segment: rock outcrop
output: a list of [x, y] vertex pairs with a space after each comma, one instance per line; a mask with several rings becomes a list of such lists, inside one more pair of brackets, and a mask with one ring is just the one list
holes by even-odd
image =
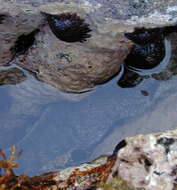
[[[103, 190], [112, 189], [123, 190], [121, 189], [130, 190], [136, 189], [151, 190], [177, 190], [177, 130], [147, 135], [140, 135], [133, 137], [129, 137], [120, 142], [115, 148], [111, 156], [103, 156], [89, 163], [83, 164], [77, 167], [69, 168], [57, 172], [51, 172], [37, 177], [13, 176], [12, 168], [18, 166], [13, 162], [16, 155], [14, 151], [13, 151], [9, 161], [6, 160], [2, 151], [1, 150], [0, 155], [5, 158], [0, 163], [0, 167], [5, 167], [7, 173], [3, 176], [0, 175], [0, 181], [2, 180], [0, 187], [6, 187], [10, 188], [18, 186], [25, 189], [35, 189], [40, 187], [40, 189], [54, 190], [58, 189], [65, 190], [77, 189], [78, 190], [92, 189]], [[10, 184], [8, 180], [12, 180]], [[6, 190], [6, 188], [0, 188]]]
[[[14, 59], [14, 63], [22, 67], [35, 73], [37, 78], [50, 84], [64, 91], [75, 92], [86, 91], [98, 84], [102, 84], [113, 77], [119, 72], [120, 66], [129, 52], [132, 46], [132, 42], [123, 36], [125, 32], [132, 32], [135, 27], [162, 27], [175, 24], [177, 20], [176, 13], [177, 5], [176, 1], [172, 0], [162, 2], [158, 0], [154, 1], [131, 1], [127, 0], [117, 2], [113, 0], [110, 2], [98, 0], [93, 1], [79, 0], [70, 1], [70, 0], [47, 3], [47, 1], [25, 1], [21, 0], [13, 1], [5, 1], [1, 0], [0, 11], [0, 38], [1, 42], [0, 57], [0, 65], [5, 65]], [[90, 36], [84, 43], [77, 42], [71, 43], [58, 39], [53, 33], [45, 16], [41, 12], [49, 14], [56, 15], [63, 13], [75, 13], [88, 24], [91, 31]]]

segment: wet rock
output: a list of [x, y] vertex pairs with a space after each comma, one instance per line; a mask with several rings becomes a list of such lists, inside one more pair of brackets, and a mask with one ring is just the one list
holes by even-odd
[[173, 77], [173, 76], [177, 74], [177, 33], [173, 33], [169, 35], [168, 38], [170, 40], [171, 44], [171, 57], [169, 62], [167, 66], [160, 72], [152, 75], [153, 78], [157, 80], [168, 80]]
[[1, 0], [0, 9], [0, 39], [1, 43], [0, 50], [0, 65], [5, 65], [10, 61], [11, 61], [15, 54], [12, 50], [15, 45], [15, 43], [19, 37], [19, 36], [27, 34], [31, 32], [38, 27], [38, 26], [41, 22], [41, 18], [37, 10], [33, 8], [33, 10], [30, 5], [15, 4], [9, 1], [5, 1]]
[[[133, 43], [125, 37], [124, 32], [129, 33], [138, 27], [162, 27], [168, 25], [175, 24], [176, 20], [176, 2], [172, 0], [163, 2], [155, 1], [133, 1], [127, 0], [118, 2], [113, 0], [110, 2], [99, 0], [92, 1], [80, 0], [73, 0], [59, 1], [51, 3], [45, 0], [39, 1], [18, 0], [17, 3], [1, 3], [2, 12], [0, 24], [0, 37], [2, 40], [2, 55], [0, 55], [0, 60], [1, 66], [15, 57], [15, 62], [20, 66], [35, 73], [37, 78], [56, 87], [65, 91], [76, 92], [86, 91], [98, 84], [102, 84], [117, 74], [119, 70], [120, 64], [122, 64]], [[66, 41], [56, 37], [61, 35], [55, 33], [51, 26], [50, 19], [47, 19], [45, 15], [58, 15], [63, 13], [67, 15], [76, 13], [85, 23], [85, 31], [89, 32], [85, 40], [81, 40], [77, 42], [70, 37], [69, 42], [66, 33], [62, 34]], [[28, 38], [31, 43], [24, 43], [26, 51], [21, 51], [20, 56], [16, 44], [22, 37], [27, 36], [38, 29], [40, 31], [32, 36], [33, 41]], [[68, 19], [63, 26], [63, 21], [59, 23], [59, 27], [68, 26]], [[33, 5], [21, 5], [22, 2]], [[82, 34], [82, 32], [77, 32], [74, 34]], [[52, 24], [57, 24], [54, 19]], [[71, 31], [75, 31], [74, 27]], [[71, 33], [67, 30], [67, 34]], [[27, 49], [25, 45], [29, 45]], [[41, 15], [41, 12], [46, 13]], [[76, 26], [76, 31], [79, 29]], [[70, 21], [71, 26], [73, 26]]]
[[0, 73], [0, 85], [13, 85], [23, 82], [26, 78], [26, 77], [22, 70], [21, 70], [17, 68], [11, 68], [7, 70], [1, 70]]
[[133, 71], [126, 68], [125, 67], [123, 74], [117, 83], [117, 85], [123, 88], [131, 88], [136, 86], [142, 82], [144, 77]]
[[172, 76], [176, 74], [176, 51], [177, 45], [176, 47], [177, 30], [176, 32], [177, 26], [171, 26], [169, 27], [150, 29], [141, 28], [137, 29], [132, 33], [126, 33], [125, 35], [136, 44], [134, 45], [124, 61], [124, 70], [123, 74], [117, 83], [120, 87], [127, 88], [133, 87], [137, 85], [144, 79], [153, 78], [159, 80], [169, 80]]
[[117, 73], [118, 73], [120, 64], [121, 64], [126, 56], [129, 49], [123, 48], [118, 49], [120, 50], [100, 49], [93, 49], [86, 46], [86, 45], [74, 43], [68, 43], [58, 40], [50, 30], [49, 26], [45, 26], [37, 36], [36, 34], [36, 39], [35, 44], [29, 49], [27, 57], [26, 55], [19, 56], [16, 62], [19, 66], [36, 73], [37, 78], [41, 80], [51, 84], [56, 87], [65, 91], [78, 91], [94, 87], [97, 83], [98, 84], [105, 82]]

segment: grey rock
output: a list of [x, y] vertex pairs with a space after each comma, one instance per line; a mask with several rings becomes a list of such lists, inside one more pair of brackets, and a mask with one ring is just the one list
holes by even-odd
[[136, 188], [148, 190], [171, 190], [175, 188], [176, 181], [177, 175], [176, 171], [176, 167], [177, 159], [176, 161], [177, 147], [177, 135], [176, 130], [172, 131], [169, 131], [146, 135], [139, 135], [134, 137], [130, 137], [126, 138], [126, 146], [119, 150], [117, 154], [117, 160], [113, 168], [108, 180], [112, 179], [112, 175], [116, 170], [122, 179], [123, 179], [129, 184]]

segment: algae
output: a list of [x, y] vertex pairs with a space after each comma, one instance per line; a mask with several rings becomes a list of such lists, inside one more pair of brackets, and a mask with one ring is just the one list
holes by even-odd
[[109, 183], [100, 183], [98, 186], [98, 188], [100, 188], [104, 190], [137, 190], [133, 188], [128, 185], [127, 184], [127, 183], [118, 176], [116, 176], [116, 177], [112, 179]]

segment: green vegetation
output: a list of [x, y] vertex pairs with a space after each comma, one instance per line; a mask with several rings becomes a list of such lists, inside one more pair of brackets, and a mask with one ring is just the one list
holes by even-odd
[[102, 183], [97, 186], [101, 188], [104, 190], [135, 190], [135, 189], [127, 185], [125, 181], [124, 181], [119, 177], [115, 177], [115, 178], [110, 181], [112, 182], [106, 183]]

